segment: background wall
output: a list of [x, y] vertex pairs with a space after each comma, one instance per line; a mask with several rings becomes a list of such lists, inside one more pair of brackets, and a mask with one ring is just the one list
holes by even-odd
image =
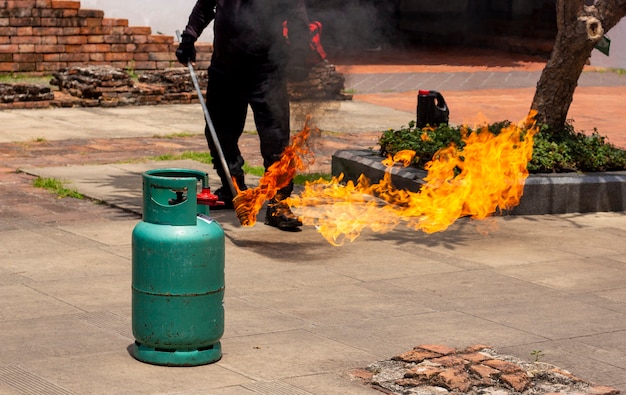
[[[148, 26], [152, 28], [152, 34], [160, 34], [174, 36], [176, 30], [183, 30], [196, 0], [126, 0], [81, 0], [81, 8], [86, 9], [95, 9], [105, 11], [105, 18], [119, 18], [128, 19], [131, 26]], [[199, 41], [206, 42], [212, 42], [212, 25], [210, 25], [201, 36]]]

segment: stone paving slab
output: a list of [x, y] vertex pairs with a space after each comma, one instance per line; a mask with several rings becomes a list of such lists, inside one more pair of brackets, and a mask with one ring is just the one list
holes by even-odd
[[[625, 268], [623, 264], [626, 217], [621, 213], [572, 214], [557, 216], [517, 216], [491, 219], [488, 234], [479, 232], [474, 221], [460, 220], [447, 231], [431, 235], [400, 228], [384, 235], [367, 231], [356, 241], [339, 248], [330, 246], [313, 228], [305, 227], [301, 233], [285, 233], [261, 224], [242, 229], [231, 211], [212, 212], [226, 231], [226, 330], [222, 340], [224, 356], [218, 363], [194, 368], [160, 368], [135, 361], [126, 349], [132, 344], [130, 297], [130, 232], [139, 219], [111, 220], [94, 216], [66, 223], [20, 222], [3, 231], [4, 217], [0, 215], [0, 237], [10, 242], [0, 244], [0, 291], [5, 302], [0, 310], [0, 320], [6, 323], [0, 336], [6, 350], [0, 368], [12, 375], [0, 376], [0, 388], [12, 394], [31, 382], [41, 386], [43, 393], [189, 393], [198, 394], [261, 393], [361, 394], [378, 393], [348, 375], [354, 369], [398, 354], [419, 344], [445, 344], [453, 348], [482, 343], [527, 360], [533, 350], [542, 350], [545, 360], [592, 382], [625, 390], [626, 365], [622, 340], [626, 329]], [[28, 168], [29, 173], [64, 178], [84, 193], [97, 195], [120, 181], [119, 192], [105, 192], [130, 201], [140, 196], [142, 170], [156, 166], [206, 168], [193, 161], [122, 164], [118, 174], [107, 165]], [[19, 242], [35, 238], [39, 241], [27, 249]], [[37, 300], [24, 310], [20, 301]], [[132, 184], [123, 180], [133, 174]], [[120, 176], [101, 177], [109, 172]]]

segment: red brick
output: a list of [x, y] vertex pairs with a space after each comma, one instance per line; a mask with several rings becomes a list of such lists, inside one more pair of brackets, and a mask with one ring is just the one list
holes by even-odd
[[355, 369], [350, 372], [351, 376], [355, 378], [367, 381], [371, 380], [374, 374], [371, 372], [367, 370], [363, 369]]
[[131, 42], [137, 44], [144, 44], [148, 43], [149, 39], [150, 36], [146, 35], [135, 35], [131, 37]]
[[100, 18], [83, 18], [84, 23], [82, 26], [90, 27], [101, 26], [102, 26], [102, 19]]
[[[35, 49], [35, 45], [33, 44], [21, 44], [17, 45], [17, 49], [18, 48], [17, 52], [22, 53], [36, 52]], [[7, 47], [13, 47], [13, 45], [11, 45]]]
[[463, 366], [467, 364], [467, 361], [459, 356], [453, 355], [446, 355], [444, 356], [430, 359], [430, 362], [446, 367], [456, 366], [463, 365]]
[[150, 54], [146, 53], [133, 53], [134, 60], [140, 62], [140, 61], [142, 62], [149, 61]]
[[32, 10], [32, 17], [49, 18], [60, 18], [64, 17], [64, 10], [60, 9], [40, 8], [36, 8]]
[[32, 16], [32, 2], [21, 2], [12, 7], [9, 5], [7, 8], [8, 11], [10, 16], [17, 17], [28, 17]]
[[589, 393], [593, 395], [616, 395], [620, 394], [620, 390], [611, 387], [605, 386], [595, 386], [589, 389]]
[[503, 374], [500, 376], [500, 380], [505, 383], [509, 385], [517, 392], [524, 392], [528, 387], [531, 383], [530, 377], [524, 372], [520, 371], [515, 373]]
[[24, 63], [15, 63], [16, 67], [15, 66], [15, 71], [20, 72], [27, 72], [36, 71], [37, 69], [37, 63], [28, 63], [22, 62]]
[[443, 371], [437, 376], [433, 380], [432, 384], [436, 384], [441, 385], [447, 388], [452, 391], [467, 392], [472, 386], [472, 381], [468, 373], [461, 368], [450, 368]]
[[62, 17], [65, 18], [73, 18], [80, 19], [80, 17], [78, 15], [78, 10], [74, 9], [63, 9], [62, 12]]
[[22, 62], [39, 62], [43, 61], [43, 54], [37, 53], [28, 53], [22, 54], [18, 53], [13, 55], [13, 61], [21, 63]]
[[90, 59], [90, 54], [83, 53], [79, 52], [75, 53], [60, 53], [59, 56], [59, 60], [65, 62], [88, 62]]
[[41, 25], [42, 21], [42, 18], [33, 17], [19, 18], [11, 17], [10, 16], [9, 21], [10, 26], [16, 27], [27, 26], [37, 26]]
[[473, 352], [471, 353], [467, 353], [459, 354], [460, 357], [470, 362], [475, 363], [479, 363], [485, 360], [490, 359], [490, 357], [482, 353], [478, 352]]
[[176, 60], [174, 51], [171, 52], [150, 53], [149, 54], [149, 60], [158, 61], [171, 61]]
[[108, 26], [92, 26], [88, 27], [81, 27], [79, 33], [79, 34], [84, 35], [104, 35], [111, 34], [112, 30], [112, 28]]
[[65, 48], [65, 46], [64, 45], [60, 45], [56, 44], [58, 45], [35, 45], [35, 52], [42, 53], [57, 53], [64, 52]]
[[43, 54], [43, 61], [46, 62], [58, 62], [60, 59], [60, 55], [62, 54], [56, 53], [52, 54]]
[[62, 68], [66, 68], [69, 65], [65, 62], [43, 62], [45, 63], [40, 63], [38, 67], [38, 71], [56, 71]]
[[500, 373], [500, 371], [485, 365], [479, 364], [469, 366], [469, 370], [480, 377], [484, 381], [492, 380], [497, 378]]
[[[402, 387], [417, 387], [424, 384], [418, 379], [405, 378], [401, 379], [398, 379], [394, 381], [395, 384]], [[379, 391], [384, 391], [385, 394], [390, 395], [394, 395], [395, 393], [379, 387], [375, 387]]]
[[57, 39], [59, 44], [80, 45], [87, 44], [87, 36], [77, 35], [75, 36], [61, 36]]
[[17, 28], [11, 27], [0, 27], [0, 35], [3, 36], [12, 36], [16, 35], [17, 31]]
[[40, 44], [41, 42], [41, 37], [39, 36], [15, 36], [11, 37], [11, 43], [14, 44]]
[[7, 17], [0, 17], [0, 28], [5, 29], [9, 27], [10, 25], [10, 19]]
[[18, 27], [17, 30], [17, 35], [22, 36], [32, 36], [33, 34], [33, 28], [32, 26], [28, 26], [26, 27]]
[[104, 62], [105, 60], [105, 54], [103, 53], [90, 53], [89, 55], [88, 53], [89, 61], [94, 62]]
[[454, 354], [458, 351], [454, 348], [443, 345], [433, 344], [427, 344], [425, 345], [421, 345], [416, 348], [418, 348], [437, 353], [441, 355], [449, 355]]
[[442, 368], [431, 366], [416, 366], [406, 371], [404, 378], [416, 378], [421, 380], [428, 381], [442, 372]]
[[80, 9], [77, 14], [79, 17], [88, 18], [100, 18], [100, 19], [104, 18], [104, 11], [99, 10], [81, 9]]
[[62, 34], [65, 35], [80, 35], [81, 33], [81, 27], [63, 27], [62, 30]]
[[[392, 358], [394, 360], [400, 360], [406, 362], [419, 363], [427, 359], [439, 357], [441, 355], [436, 353], [424, 350], [418, 349], [414, 349], [399, 355]], [[144, 67], [137, 66], [136, 69], [144, 69]]]
[[105, 53], [105, 60], [108, 61], [129, 61], [133, 60], [133, 55], [132, 53], [120, 52], [107, 52], [109, 53]]
[[33, 28], [33, 35], [46, 36], [56, 36], [64, 34], [64, 32], [63, 28], [57, 27], [37, 27]]
[[58, 44], [57, 37], [56, 35], [51, 35], [53, 36], [42, 36], [41, 39], [41, 44], [46, 45], [53, 45]]
[[51, 7], [51, 0], [36, 0], [35, 8], [47, 8]]
[[33, 0], [8, 0], [7, 2], [6, 0], [6, 5], [7, 9], [26, 8], [32, 8], [35, 4]]
[[121, 19], [115, 18], [117, 19], [109, 18], [104, 18], [102, 21], [102, 25], [105, 26], [115, 27], [119, 26], [124, 27], [128, 27], [128, 20], [126, 19]]
[[152, 32], [150, 27], [129, 27], [124, 30], [124, 34], [129, 35], [150, 35]]
[[84, 26], [84, 21], [79, 18], [41, 18], [40, 26], [47, 27], [79, 27]]
[[0, 72], [10, 72], [17, 71], [17, 64], [12, 62], [0, 62]]
[[503, 373], [513, 373], [521, 371], [521, 368], [516, 364], [509, 362], [501, 360], [495, 359], [491, 359], [482, 362], [483, 364], [491, 367], [497, 369]]
[[12, 62], [13, 60], [13, 54], [5, 53], [0, 53], [0, 62]]
[[137, 46], [137, 52], [165, 52], [169, 49], [168, 45], [164, 44], [140, 44], [138, 45]]
[[104, 37], [104, 41], [105, 43], [114, 44], [118, 44], [122, 43], [125, 44], [129, 42], [130, 41], [129, 37], [121, 34], [115, 34], [113, 35], [105, 35]]
[[102, 35], [90, 35], [86, 36], [83, 37], [86, 37], [87, 43], [92, 44], [100, 44], [104, 43], [104, 36]]
[[79, 9], [80, 7], [80, 1], [68, 1], [56, 0], [52, 0], [50, 5], [52, 8], [69, 9]]
[[[120, 53], [120, 52], [125, 53], [130, 51], [127, 51], [127, 44], [111, 44], [111, 52]], [[132, 52], [131, 50], [130, 52]]]
[[19, 46], [17, 45], [2, 45], [4, 46], [0, 47], [0, 53], [8, 53], [12, 54], [18, 52], [19, 52]]
[[[174, 38], [173, 36], [163, 35], [149, 35], [148, 39], [150, 43], [155, 43], [168, 44], [170, 45], [174, 43]], [[175, 44], [178, 45], [178, 43]]]
[[86, 53], [95, 52], [110, 52], [111, 46], [108, 44], [86, 44], [81, 46], [83, 52], [88, 52]]

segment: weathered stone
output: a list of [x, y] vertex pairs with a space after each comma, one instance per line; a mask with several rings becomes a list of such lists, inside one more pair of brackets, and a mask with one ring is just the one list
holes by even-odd
[[431, 384], [440, 385], [444, 386], [452, 391], [456, 391], [467, 392], [472, 386], [472, 381], [470, 376], [463, 368], [459, 367], [449, 368], [444, 370], [431, 381]]
[[528, 388], [531, 383], [531, 379], [529, 377], [524, 371], [519, 371], [514, 373], [508, 374], [503, 374], [500, 376], [500, 380], [509, 385], [517, 392], [524, 392]]
[[479, 364], [474, 364], [469, 367], [469, 371], [480, 377], [481, 381], [485, 384], [490, 384], [494, 382], [492, 381], [497, 379], [500, 372], [499, 370], [490, 367], [485, 365]]
[[616, 395], [620, 394], [620, 391], [614, 388], [606, 386], [593, 386], [593, 387], [589, 389], [589, 394], [594, 395]]
[[456, 354], [457, 350], [458, 349], [447, 346], [438, 344], [424, 344], [426, 345], [421, 345], [416, 347], [416, 349], [421, 349], [437, 353], [443, 356], [446, 355]]
[[504, 374], [508, 374], [518, 372], [522, 370], [519, 365], [509, 362], [497, 359], [491, 359], [482, 362], [483, 364], [498, 370]]
[[438, 358], [434, 358], [430, 360], [430, 362], [446, 367], [457, 366], [461, 366], [465, 365], [469, 362], [459, 356], [453, 355], [447, 355]]
[[492, 348], [489, 345], [477, 344], [465, 348], [462, 352], [463, 353], [474, 353], [483, 350]]
[[414, 378], [425, 381], [429, 381], [434, 377], [442, 372], [442, 369], [437, 367], [431, 366], [418, 366], [413, 367], [406, 372], [404, 376], [406, 378]]
[[486, 360], [492, 358], [480, 352], [473, 352], [471, 353], [467, 353], [459, 354], [458, 356], [466, 360], [467, 361], [474, 363], [479, 363]]
[[38, 84], [18, 83], [14, 84], [0, 83], [0, 103], [31, 102], [52, 100], [54, 99], [54, 95], [50, 88], [46, 86]]
[[417, 349], [413, 349], [397, 356], [393, 357], [392, 360], [400, 360], [406, 362], [415, 363], [419, 363], [427, 359], [432, 358], [440, 357], [440, 354], [424, 350]]

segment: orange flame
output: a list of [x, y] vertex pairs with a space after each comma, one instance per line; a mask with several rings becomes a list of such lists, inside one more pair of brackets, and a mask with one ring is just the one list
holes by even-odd
[[237, 202], [237, 213], [242, 225], [249, 227], [253, 226], [256, 222], [256, 216], [266, 200], [272, 199], [281, 188], [286, 187], [293, 178], [298, 170], [305, 169], [313, 160], [312, 153], [308, 148], [306, 143], [312, 128], [309, 124], [311, 117], [307, 117], [303, 130], [294, 136], [290, 145], [286, 147], [281, 156], [280, 160], [271, 165], [260, 179], [257, 187], [241, 191], [235, 182], [237, 193], [235, 201]]
[[453, 146], [440, 150], [426, 166], [428, 173], [420, 190], [416, 192], [395, 189], [392, 184], [390, 168], [394, 163], [401, 162], [406, 166], [412, 162], [412, 153], [404, 151], [384, 162], [388, 169], [383, 179], [377, 184], [371, 185], [367, 177], [361, 176], [356, 184], [350, 181], [343, 185], [341, 175], [328, 182], [321, 180], [307, 184], [302, 193], [287, 200], [306, 225], [314, 225], [330, 244], [338, 246], [356, 239], [365, 228], [381, 233], [393, 230], [400, 222], [406, 222], [408, 227], [430, 233], [445, 230], [460, 217], [469, 216], [476, 219], [484, 219], [499, 210], [511, 209], [519, 203], [528, 174], [527, 164], [532, 157], [533, 137], [537, 131], [533, 119], [533, 113], [523, 123], [505, 128], [497, 135], [490, 133], [485, 125], [479, 132], [469, 133], [466, 128], [463, 138], [465, 146], [462, 150]]

